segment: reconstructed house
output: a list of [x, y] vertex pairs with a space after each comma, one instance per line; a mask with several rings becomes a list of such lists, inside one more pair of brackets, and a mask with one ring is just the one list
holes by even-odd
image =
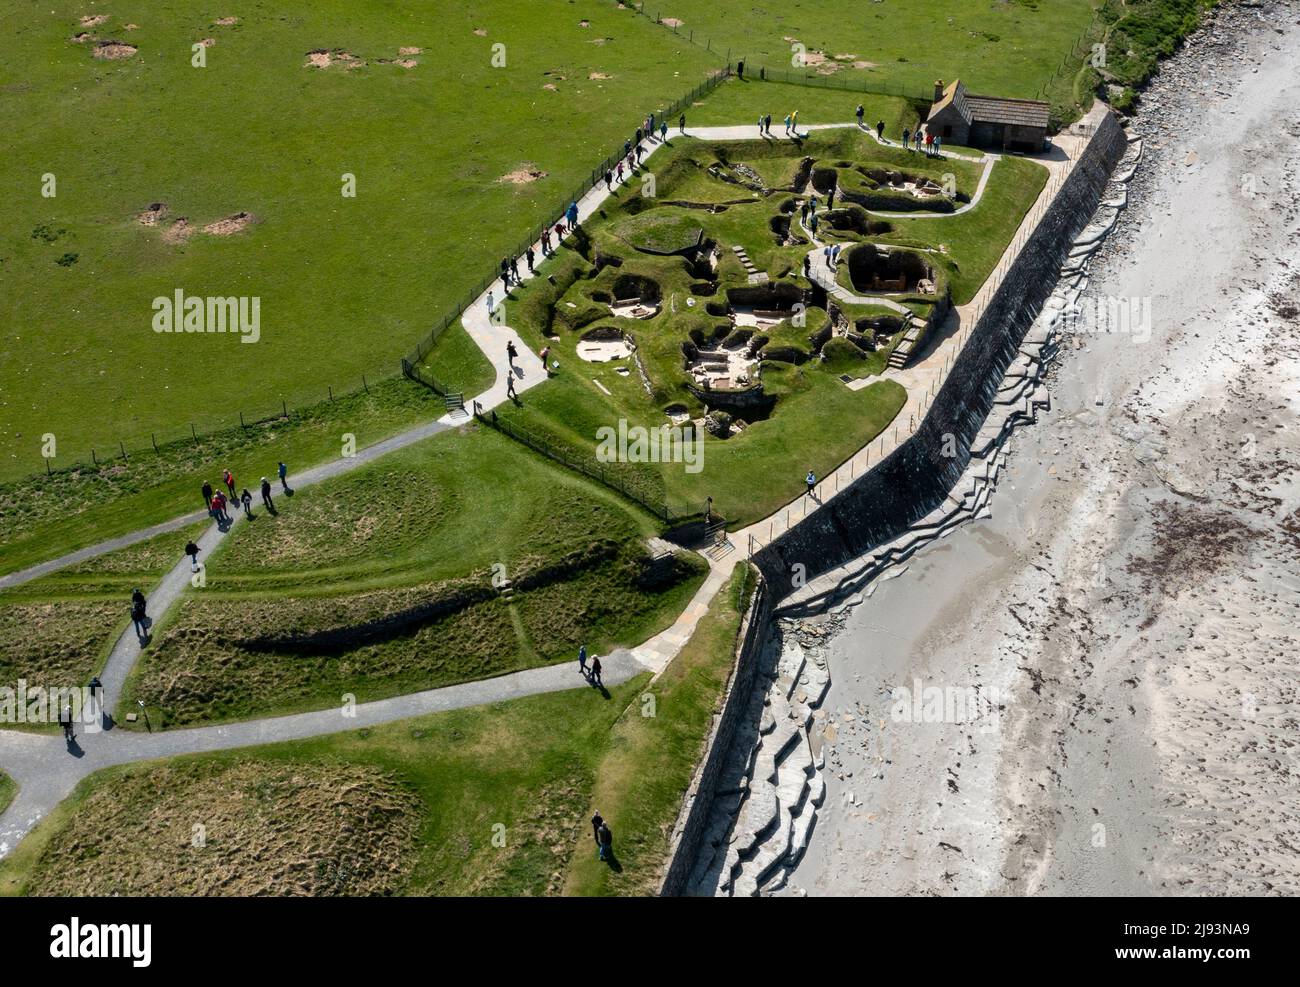
[[954, 144], [1002, 150], [1038, 151], [1043, 149], [1047, 138], [1050, 112], [1050, 105], [1043, 101], [980, 96], [969, 93], [962, 82], [956, 80], [946, 86], [940, 81], [935, 82], [934, 99], [926, 123], [926, 131]]

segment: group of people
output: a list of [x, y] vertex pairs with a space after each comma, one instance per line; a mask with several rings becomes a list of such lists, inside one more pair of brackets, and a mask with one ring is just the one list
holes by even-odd
[[578, 657], [580, 673], [595, 687], [603, 689], [602, 672], [602, 667], [599, 656], [591, 656], [589, 665], [586, 645], [581, 645], [579, 651]]
[[[229, 497], [220, 489], [214, 489], [211, 483], [204, 481], [201, 490], [203, 499], [210, 516], [220, 525], [227, 525], [233, 520], [227, 508], [232, 502], [242, 507], [246, 515], [251, 517], [252, 494], [246, 487], [238, 493], [234, 475], [227, 467], [222, 473], [222, 481], [229, 493]], [[263, 476], [260, 482], [260, 492], [264, 506], [274, 515], [275, 510], [272, 498], [272, 487], [267, 477]], [[278, 476], [285, 494], [289, 492], [287, 481], [287, 465], [283, 462], [278, 462]]]
[[941, 147], [942, 143], [941, 136], [931, 134], [927, 131], [923, 132], [922, 127], [918, 126], [914, 133], [905, 126], [902, 132], [902, 145], [905, 150], [911, 151], [914, 147], [917, 152], [924, 152], [927, 156], [938, 157], [942, 155]]

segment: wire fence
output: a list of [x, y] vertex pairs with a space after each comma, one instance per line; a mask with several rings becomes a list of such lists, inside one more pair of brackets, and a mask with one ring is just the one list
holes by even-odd
[[353, 399], [395, 378], [390, 374], [376, 379], [363, 375], [359, 386], [335, 393], [331, 385], [327, 385], [327, 392], [317, 400], [298, 402], [292, 408], [284, 398], [278, 404], [252, 409], [235, 409], [229, 412], [229, 417], [215, 421], [209, 419], [201, 423], [192, 421], [149, 431], [150, 446], [134, 444], [129, 450], [123, 441], [91, 445], [88, 450], [74, 454], [78, 457], [69, 460], [56, 436], [52, 436], [47, 452], [42, 444], [43, 474], [50, 476], [126, 463], [142, 457], [170, 454], [205, 443], [229, 443], [234, 446], [248, 430], [275, 424], [289, 424], [306, 419], [312, 413], [336, 402]]
[[1082, 65], [1085, 55], [1090, 52], [1097, 39], [1097, 26], [1104, 13], [1117, 5], [1112, 0], [1107, 0], [1095, 8], [1092, 20], [1076, 41], [1049, 78], [1041, 85], [1036, 94], [1038, 99], [1045, 99], [1059, 78], [1075, 71]]

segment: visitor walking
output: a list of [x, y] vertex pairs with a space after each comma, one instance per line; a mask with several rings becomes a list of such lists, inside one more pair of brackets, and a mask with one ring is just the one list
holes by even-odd
[[191, 539], [185, 547], [185, 552], [191, 561], [192, 572], [197, 572], [199, 568], [197, 557], [199, 553], [199, 548]]
[[543, 347], [539, 353], [539, 356], [542, 362], [548, 377], [550, 376], [550, 370], [548, 362], [550, 351], [549, 345]]
[[278, 463], [278, 476], [282, 486], [283, 490], [286, 494], [290, 492], [287, 483], [287, 465], [282, 461]]
[[883, 120], [879, 120], [876, 126], [877, 139], [883, 141], [883, 133], [885, 125]]
[[833, 207], [833, 204], [836, 190], [836, 186], [831, 186], [827, 193], [827, 198], [826, 207], [828, 210]]
[[612, 185], [613, 173], [607, 169], [604, 174], [604, 178], [608, 191], [612, 192]]
[[570, 228], [576, 229], [578, 224], [579, 214], [577, 203], [574, 200], [570, 205], [566, 214], [568, 222]]
[[142, 639], [146, 636], [147, 603], [144, 595], [138, 587], [133, 590], [131, 598], [131, 615], [134, 628], [138, 637]]
[[[668, 125], [665, 119], [660, 124], [660, 137], [661, 143], [665, 143], [667, 139]], [[768, 121], [770, 126], [770, 115]]]
[[70, 707], [66, 705], [60, 709], [58, 716], [59, 722], [63, 730], [65, 741], [70, 745], [75, 738], [72, 711]]
[[860, 130], [863, 126], [864, 122], [864, 107], [860, 103], [856, 108], [855, 113], [857, 124]]
[[922, 151], [923, 137], [922, 129], [918, 128], [914, 133], [914, 141], [915, 149], [918, 153]]
[[514, 383], [515, 377], [513, 372], [508, 369], [506, 384], [506, 395], [508, 400], [515, 401], [516, 399], [515, 385]]
[[591, 681], [597, 688], [603, 687], [602, 677], [602, 666], [599, 656], [593, 656], [591, 660]]
[[791, 132], [793, 137], [798, 137], [797, 124], [798, 109], [792, 111], [790, 116], [791, 122]]
[[212, 509], [219, 524], [223, 522], [228, 522], [229, 518], [225, 510], [225, 496], [218, 491], [214, 495], [212, 503]]
[[932, 156], [933, 142], [933, 136], [927, 132], [925, 136], [925, 152], [927, 156]]
[[815, 236], [817, 232], [819, 220], [815, 212], [810, 216], [809, 226], [811, 233]]
[[212, 497], [213, 497], [213, 487], [209, 482], [205, 481], [202, 486], [202, 494], [205, 508], [210, 510]]
[[508, 258], [504, 257], [501, 260], [500, 265], [501, 279], [504, 286], [508, 287], [510, 283], [509, 272], [509, 265]]
[[593, 815], [591, 820], [593, 832], [593, 838], [598, 846], [600, 841], [599, 836], [599, 832], [602, 825], [604, 825], [604, 820], [598, 809]]
[[535, 254], [531, 245], [526, 249], [525, 258], [530, 275], [534, 273], [534, 264]]
[[935, 157], [942, 157], [942, 152], [941, 148], [942, 140], [941, 135], [935, 135], [933, 145]]
[[772, 117], [770, 113], [765, 115], [764, 122], [764, 129], [770, 136], [771, 132], [771, 127]]
[[598, 850], [598, 860], [605, 861], [612, 857], [612, 832], [607, 824], [603, 820], [597, 832]]
[[790, 134], [790, 127], [791, 119], [788, 113], [783, 119], [786, 136]]
[[521, 284], [521, 278], [518, 269], [518, 257], [512, 257], [510, 260], [510, 268], [512, 279], [515, 284]]
[[252, 518], [251, 508], [252, 496], [248, 489], [244, 488], [240, 496], [240, 503], [242, 504], [246, 517]]
[[764, 135], [764, 125], [765, 117], [762, 115], [760, 115], [757, 121], [757, 126], [760, 137]]
[[232, 499], [236, 497], [235, 483], [233, 473], [227, 468], [223, 470], [223, 480], [229, 492]]
[[801, 203], [800, 217], [803, 224], [806, 225], [809, 213], [809, 206], [806, 200]]
[[512, 367], [517, 356], [517, 350], [514, 344], [513, 340], [508, 340], [506, 350], [508, 365]]
[[686, 116], [683, 112], [679, 118], [679, 129], [680, 133], [685, 134], [686, 126]]
[[810, 261], [810, 255], [805, 255], [803, 262], [803, 275], [806, 279], [810, 279], [811, 268]]
[[490, 319], [494, 313], [494, 295], [492, 289], [487, 292], [486, 307]]
[[578, 659], [580, 670], [584, 677], [588, 677], [587, 658], [587, 650], [586, 650], [585, 644], [580, 646], [578, 655]]
[[271, 485], [265, 476], [261, 478], [260, 494], [265, 507], [274, 514], [274, 507], [271, 495]]
[[911, 134], [909, 127], [904, 127], [902, 134], [902, 145], [904, 149], [910, 152], [911, 149], [909, 141]]
[[739, 60], [737, 63], [737, 76], [739, 80], [743, 81], [744, 75], [744, 69], [745, 65], [743, 60]]
[[805, 480], [807, 488], [807, 494], [811, 497], [813, 496], [815, 487], [817, 482], [815, 473], [811, 470], [809, 470], [806, 476]]

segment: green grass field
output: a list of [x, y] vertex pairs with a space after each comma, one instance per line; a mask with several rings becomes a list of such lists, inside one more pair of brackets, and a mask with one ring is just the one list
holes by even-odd
[[1092, 20], [1098, 0], [987, 0], [973, 3], [966, 0], [883, 0], [849, 9], [841, 0], [809, 0], [765, 7], [759, 15], [743, 0], [708, 3], [649, 1], [643, 6], [647, 13], [684, 22], [676, 29], [681, 39], [693, 31], [695, 40], [749, 61], [751, 75], [762, 65], [774, 70], [798, 71], [792, 64], [796, 42], [811, 56], [803, 71], [830, 87], [864, 81], [893, 84], [928, 94], [935, 80], [961, 77], [977, 93], [1033, 98]]
[[[718, 57], [668, 39], [646, 19], [597, 0], [553, 6], [491, 0], [471, 7], [326, 0], [283, 14], [264, 5], [240, 11], [238, 24], [216, 27], [211, 15], [155, 2], [114, 10], [105, 24], [81, 27], [86, 4], [55, 0], [6, 17], [7, 57], [0, 64], [0, 125], [8, 136], [0, 182], [9, 192], [0, 250], [0, 319], [10, 328], [0, 349], [0, 479], [42, 470], [42, 436], [56, 436], [60, 462], [90, 460], [91, 449], [148, 448], [151, 433], [195, 425], [202, 431], [314, 401], [395, 371], [400, 356], [529, 230], [543, 221], [645, 113], [687, 91], [722, 63]], [[260, 297], [261, 341], [247, 346], [231, 335], [154, 333], [152, 300], [180, 289], [193, 296]], [[95, 41], [71, 41], [82, 31], [138, 47], [135, 56], [110, 62], [92, 57]], [[364, 67], [307, 67], [313, 49], [344, 49], [365, 61]], [[243, 211], [257, 220], [235, 236], [208, 235], [201, 227]], [[136, 217], [158, 201], [167, 204], [167, 218], [149, 228]], [[180, 216], [196, 231], [183, 244], [163, 241]], [[191, 66], [191, 44], [213, 38], [203, 69]], [[523, 167], [547, 173], [523, 185], [502, 179]], [[422, 48], [410, 69], [393, 63], [403, 46]], [[356, 176], [356, 198], [341, 196], [345, 173]], [[493, 67], [493, 44], [504, 44], [505, 66]], [[44, 175], [54, 175], [54, 197], [41, 195]]]
[[[284, 894], [527, 895], [634, 893], [654, 889], [666, 860], [667, 840], [730, 671], [745, 599], [737, 572], [681, 653], [654, 683], [648, 673], [603, 693], [589, 687], [461, 710], [302, 741], [104, 769], [87, 779], [0, 864], [0, 895]], [[589, 823], [593, 803], [599, 806], [614, 826], [618, 875], [596, 865]], [[0, 773], [0, 810], [8, 780]], [[202, 841], [196, 841], [195, 821], [203, 822]]]

